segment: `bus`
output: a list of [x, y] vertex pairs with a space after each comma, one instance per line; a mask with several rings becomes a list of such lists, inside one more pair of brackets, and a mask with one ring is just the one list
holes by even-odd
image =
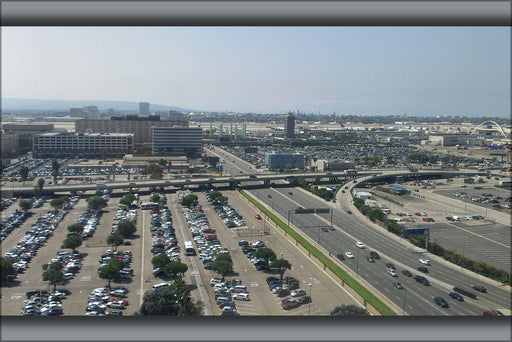
[[193, 246], [193, 245], [192, 241], [186, 241], [184, 242], [185, 250], [185, 255], [190, 256], [192, 256], [196, 254], [196, 252]]
[[146, 202], [141, 205], [141, 209], [144, 210], [158, 209], [159, 205], [158, 203], [150, 202]]

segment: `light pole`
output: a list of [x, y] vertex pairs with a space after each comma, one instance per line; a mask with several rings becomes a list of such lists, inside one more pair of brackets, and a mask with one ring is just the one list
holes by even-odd
[[405, 311], [406, 300], [407, 288], [404, 288], [405, 292], [404, 293], [404, 297], [402, 311], [402, 316], [404, 315]]
[[280, 254], [280, 258], [283, 259], [283, 257], [284, 253], [282, 251]]
[[311, 294], [312, 296], [312, 283], [307, 284], [309, 285], [310, 295], [310, 301], [308, 307], [308, 316], [310, 316], [310, 308], [312, 299]]
[[356, 264], [356, 275], [359, 276], [358, 273], [359, 257], [359, 255], [360, 249], [358, 249]]

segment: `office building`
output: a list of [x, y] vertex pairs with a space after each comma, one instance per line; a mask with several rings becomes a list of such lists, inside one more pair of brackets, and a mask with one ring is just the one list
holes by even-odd
[[149, 115], [150, 113], [150, 106], [149, 102], [139, 102], [139, 115]]
[[295, 124], [295, 117], [292, 113], [288, 113], [287, 117], [286, 118], [286, 122], [285, 133], [287, 138], [291, 138], [294, 136]]
[[15, 154], [14, 150], [18, 149], [19, 143], [19, 139], [18, 135], [10, 133], [2, 132], [1, 135], [1, 150], [2, 156], [4, 156], [10, 154]]
[[54, 131], [54, 124], [45, 124], [23, 123], [10, 123], [8, 124], [3, 124], [2, 127], [5, 133], [10, 133], [18, 135], [31, 135], [38, 134], [46, 132]]
[[50, 132], [41, 134], [34, 137], [33, 142], [33, 153], [39, 157], [64, 156], [90, 156], [88, 157], [111, 155], [120, 156], [128, 153], [132, 153], [133, 149], [134, 135], [125, 133], [82, 133], [60, 132]]
[[70, 108], [69, 113], [70, 116], [73, 117], [78, 117], [83, 118], [85, 116], [85, 112], [83, 108]]
[[297, 168], [304, 167], [304, 155], [298, 154], [277, 154], [271, 153], [273, 154], [265, 154], [265, 159], [264, 161], [266, 166], [270, 169], [279, 169], [287, 167]]
[[113, 116], [108, 119], [80, 119], [75, 121], [75, 131], [78, 133], [130, 133], [134, 134], [134, 145], [148, 144], [152, 142], [152, 127], [170, 127], [175, 126], [188, 127], [188, 121], [182, 120], [160, 120], [160, 115], [151, 115], [147, 117], [140, 117], [137, 115], [129, 115], [125, 116]]
[[188, 149], [194, 149], [199, 155], [202, 151], [202, 128], [198, 127], [153, 127], [153, 154], [167, 154], [165, 155], [185, 154]]

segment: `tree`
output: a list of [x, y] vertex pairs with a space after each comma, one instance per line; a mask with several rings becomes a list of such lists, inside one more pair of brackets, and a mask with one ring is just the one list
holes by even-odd
[[130, 221], [122, 221], [118, 223], [118, 231], [119, 233], [122, 237], [127, 238], [131, 236], [136, 230], [136, 227], [134, 223]]
[[37, 182], [37, 185], [40, 191], [44, 190], [43, 189], [43, 185], [44, 187], [45, 182], [44, 178], [39, 178]]
[[161, 179], [163, 176], [163, 167], [157, 164], [151, 163], [146, 169], [142, 171], [142, 174], [146, 175], [150, 175], [152, 179]]
[[74, 254], [76, 252], [76, 248], [80, 246], [82, 243], [82, 239], [80, 236], [76, 235], [70, 235], [68, 236], [67, 236], [63, 243], [62, 248], [71, 248], [73, 251]]
[[160, 195], [155, 193], [156, 194], [151, 195], [150, 197], [150, 201], [155, 203], [159, 203], [159, 202], [161, 198], [161, 196]]
[[272, 249], [264, 247], [260, 248], [258, 248], [255, 253], [255, 257], [259, 258], [263, 258], [265, 260], [267, 268], [269, 265], [269, 261], [272, 260], [272, 261], [276, 259], [276, 255], [274, 251]]
[[37, 186], [35, 186], [33, 192], [34, 197], [36, 198], [40, 198], [42, 194], [42, 193], [41, 189]]
[[279, 270], [280, 276], [280, 281], [282, 281], [284, 274], [286, 270], [290, 270], [292, 266], [287, 259], [277, 259], [272, 262], [272, 268]]
[[135, 195], [134, 195], [130, 193], [126, 194], [121, 198], [119, 203], [124, 205], [129, 206], [136, 200]]
[[86, 202], [87, 202], [89, 207], [91, 210], [96, 211], [106, 206], [107, 205], [106, 202], [103, 197], [99, 196], [98, 196], [87, 197]]
[[111, 281], [119, 279], [120, 275], [120, 270], [125, 266], [125, 262], [122, 260], [115, 258], [117, 259], [112, 259], [109, 263], [98, 270], [98, 274], [101, 279], [109, 280], [108, 281], [108, 285], [106, 286], [110, 288]]
[[83, 230], [83, 226], [81, 224], [75, 223], [76, 224], [72, 224], [67, 227], [67, 230], [72, 233], [81, 233]]
[[368, 218], [369, 217], [374, 223], [375, 221], [376, 220], [382, 220], [382, 219], [384, 216], [384, 214], [381, 209], [371, 209], [367, 211]]
[[157, 267], [163, 270], [165, 266], [171, 262], [170, 258], [166, 255], [165, 254], [161, 254], [152, 258], [151, 262], [153, 266], [153, 267]]
[[355, 305], [344, 305], [340, 306], [336, 306], [331, 312], [330, 315], [333, 316], [369, 316], [369, 312], [365, 309], [359, 307]]
[[50, 204], [56, 211], [62, 208], [65, 202], [66, 203], [68, 201], [68, 197], [67, 196], [63, 196], [58, 198], [50, 200]]
[[187, 147], [184, 151], [187, 158], [190, 159], [194, 158], [195, 157], [197, 152], [196, 148], [194, 148]]
[[190, 207], [196, 204], [197, 204], [198, 199], [197, 195], [193, 194], [189, 194], [191, 195], [184, 196], [182, 199], [181, 204], [184, 206]]
[[167, 161], [165, 159], [161, 158], [158, 163], [162, 166], [166, 166], [167, 165]]
[[57, 160], [55, 159], [53, 159], [51, 163], [52, 169], [52, 176], [54, 180], [55, 183], [58, 175], [59, 170], [61, 166]]
[[62, 271], [63, 266], [61, 262], [57, 262], [55, 263], [51, 263], [50, 265], [46, 264], [42, 265], [43, 271], [43, 281], [49, 281], [52, 286], [53, 284], [54, 288], [54, 292], [56, 289], [56, 285], [62, 281], [63, 274]]
[[182, 277], [187, 270], [188, 270], [188, 266], [186, 264], [179, 262], [171, 261], [165, 265], [163, 269], [165, 274], [169, 277], [173, 276], [174, 278], [177, 274], [181, 274]]
[[21, 200], [19, 203], [20, 208], [24, 211], [26, 212], [27, 211], [31, 208], [32, 208], [32, 201], [28, 200]]
[[108, 236], [106, 240], [107, 244], [109, 244], [116, 252], [117, 247], [121, 245], [124, 241], [123, 237], [119, 234], [117, 233], [113, 233]]
[[8, 259], [4, 257], [0, 257], [0, 277], [2, 284], [8, 280], [9, 276], [11, 276], [15, 274], [15, 270], [13, 265], [11, 261]]
[[157, 291], [147, 291], [143, 298], [143, 302], [139, 311], [135, 314], [146, 316], [199, 316], [203, 314], [203, 303], [190, 296], [190, 290], [186, 283], [181, 279], [176, 279], [170, 287]]
[[223, 254], [218, 254], [212, 266], [212, 270], [216, 272], [221, 275], [222, 275], [222, 279], [223, 281], [225, 277], [233, 272], [233, 263], [229, 255]]
[[23, 181], [27, 179], [29, 174], [29, 170], [27, 166], [23, 165], [24, 166], [20, 166], [19, 171], [20, 175]]

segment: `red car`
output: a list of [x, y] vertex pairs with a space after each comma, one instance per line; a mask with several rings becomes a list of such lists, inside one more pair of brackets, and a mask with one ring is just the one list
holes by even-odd
[[215, 233], [215, 230], [210, 228], [205, 228], [207, 229], [203, 229], [202, 232], [205, 233]]
[[429, 222], [431, 221], [427, 218], [423, 218], [421, 219], [425, 222]]
[[485, 293], [487, 293], [487, 291], [485, 287], [477, 285], [476, 285], [472, 287], [474, 288], [473, 289], [480, 292]]
[[421, 216], [421, 213], [417, 212], [414, 214], [417, 216]]
[[109, 301], [114, 302], [122, 302], [123, 304], [123, 305], [127, 306], [129, 304], [128, 300], [126, 300], [121, 298], [115, 297], [113, 297], [109, 299], [111, 300]]

